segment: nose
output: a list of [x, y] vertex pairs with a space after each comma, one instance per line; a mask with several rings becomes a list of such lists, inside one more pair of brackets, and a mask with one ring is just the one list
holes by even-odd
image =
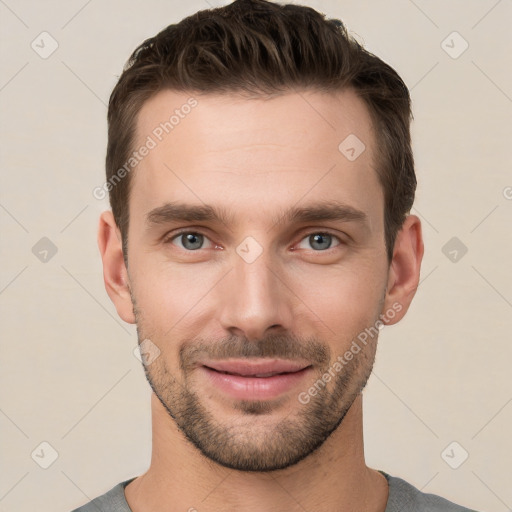
[[220, 290], [220, 322], [223, 329], [233, 335], [242, 336], [251, 341], [263, 339], [271, 331], [277, 333], [292, 330], [292, 305], [291, 301], [293, 294], [286, 284], [284, 274], [277, 269], [277, 265], [266, 256], [265, 251], [251, 264], [235, 254], [233, 271], [229, 273]]

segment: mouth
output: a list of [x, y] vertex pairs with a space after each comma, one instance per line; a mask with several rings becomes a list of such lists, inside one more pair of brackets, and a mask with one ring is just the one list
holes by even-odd
[[241, 399], [261, 400], [274, 398], [291, 390], [297, 386], [311, 370], [312, 366], [307, 362], [299, 361], [259, 359], [259, 360], [240, 359], [236, 360], [214, 361], [206, 361], [201, 364], [200, 369], [217, 390], [234, 398]]

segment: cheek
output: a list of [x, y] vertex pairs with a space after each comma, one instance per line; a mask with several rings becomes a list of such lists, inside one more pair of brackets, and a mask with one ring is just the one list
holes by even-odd
[[329, 328], [328, 333], [334, 337], [347, 341], [370, 325], [373, 325], [381, 311], [385, 282], [385, 274], [374, 271], [377, 265], [369, 266], [362, 265], [357, 267], [346, 267], [340, 266], [327, 269], [324, 267], [310, 268], [308, 272], [302, 273], [293, 288], [295, 293], [300, 297], [310, 311], [309, 316], [320, 320]]
[[139, 266], [140, 270], [133, 276], [136, 304], [141, 313], [145, 327], [160, 336], [175, 337], [182, 327], [193, 318], [197, 320], [201, 314], [202, 309], [207, 302], [208, 291], [213, 288], [219, 277], [213, 267], [208, 270], [206, 266], [201, 270], [198, 265], [184, 265], [153, 263], [149, 258]]

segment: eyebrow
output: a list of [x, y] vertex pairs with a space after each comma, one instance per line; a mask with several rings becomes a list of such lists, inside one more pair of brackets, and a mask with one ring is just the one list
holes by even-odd
[[[299, 207], [291, 207], [271, 218], [273, 225], [326, 221], [358, 222], [364, 224], [369, 223], [368, 215], [364, 212], [349, 205], [336, 201], [322, 201]], [[146, 217], [146, 223], [149, 228], [174, 222], [203, 222], [220, 223], [230, 226], [238, 215], [231, 213], [224, 207], [214, 207], [210, 205], [195, 205], [178, 202], [169, 202], [151, 210]]]

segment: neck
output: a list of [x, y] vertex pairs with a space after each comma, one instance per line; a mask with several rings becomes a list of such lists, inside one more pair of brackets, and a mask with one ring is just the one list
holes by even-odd
[[388, 495], [388, 486], [385, 477], [376, 471], [367, 467], [364, 460], [362, 421], [362, 394], [356, 399], [338, 429], [313, 453], [295, 465], [285, 469], [266, 473], [244, 472], [226, 468], [207, 459], [187, 440], [154, 394], [152, 394], [152, 419], [153, 441], [151, 465], [147, 472], [130, 483], [125, 489], [126, 499], [133, 512], [144, 512], [154, 510], [212, 512], [222, 510], [266, 511], [271, 512], [283, 510], [292, 511], [319, 510], [332, 512], [353, 511], [385, 512]]

